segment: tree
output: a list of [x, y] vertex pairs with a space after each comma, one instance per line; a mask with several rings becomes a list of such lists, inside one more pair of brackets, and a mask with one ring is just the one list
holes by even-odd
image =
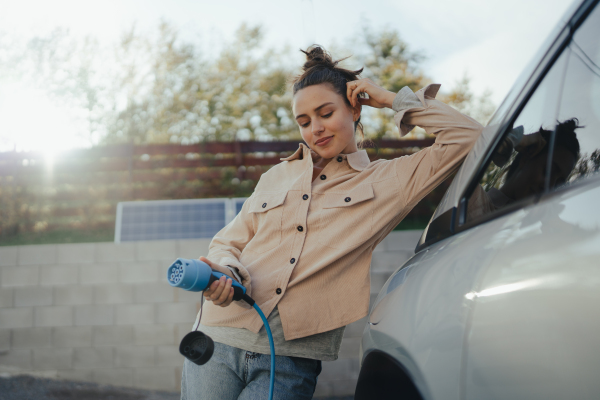
[[[83, 111], [90, 140], [97, 143], [195, 143], [203, 141], [263, 140], [301, 138], [292, 117], [290, 89], [286, 82], [299, 71], [297, 66], [291, 66], [288, 60], [300, 60], [300, 52], [291, 53], [289, 48], [267, 48], [264, 44], [264, 30], [259, 26], [240, 25], [231, 43], [226, 43], [217, 58], [207, 59], [197, 44], [181, 39], [176, 29], [162, 21], [152, 34], [138, 32], [135, 26], [123, 33], [118, 43], [104, 48], [93, 37], [75, 38], [66, 30], [58, 29], [43, 37], [35, 37], [27, 41], [24, 52], [17, 42], [0, 56], [0, 70], [6, 75], [17, 74], [43, 88], [55, 99]], [[414, 92], [433, 80], [422, 70], [421, 64], [425, 57], [421, 51], [413, 51], [396, 30], [388, 29], [374, 31], [364, 27], [361, 34], [351, 42], [355, 55], [346, 62], [357, 68], [365, 67], [362, 75], [395, 92], [408, 85]], [[492, 106], [487, 92], [478, 97], [471, 92], [466, 75], [449, 93], [440, 93], [440, 98], [483, 123], [491, 114]], [[392, 110], [376, 110], [365, 107], [362, 120], [368, 138], [397, 137]], [[334, 52], [336, 56], [353, 53], [342, 49]], [[3, 33], [0, 42], [11, 43]], [[420, 135], [424, 132], [417, 129], [412, 135]]]
[[144, 60], [152, 67], [139, 78], [142, 67], [134, 62], [123, 63], [120, 81], [121, 87], [126, 88], [127, 107], [117, 113], [109, 127], [104, 143], [112, 143], [125, 141], [135, 143], [196, 143], [201, 141], [268, 140], [288, 134], [293, 127], [289, 106], [292, 98], [286, 92], [285, 84], [290, 72], [280, 62], [283, 53], [262, 48], [263, 32], [261, 28], [242, 25], [236, 33], [235, 40], [227, 45], [216, 60], [204, 60], [197, 47], [189, 43], [179, 43], [177, 32], [164, 22], [160, 27], [158, 36], [153, 40], [144, 39], [132, 32], [124, 37], [117, 50], [122, 60]]
[[488, 122], [496, 108], [491, 99], [491, 91], [487, 90], [478, 96], [474, 95], [470, 88], [470, 79], [465, 72], [465, 74], [462, 79], [458, 81], [449, 93], [441, 95], [441, 100], [465, 114], [470, 116], [484, 125]]
[[[346, 63], [351, 63], [353, 69], [365, 67], [361, 76], [370, 78], [379, 85], [393, 92], [398, 92], [402, 87], [407, 86], [415, 92], [434, 80], [422, 70], [421, 64], [427, 58], [422, 51], [413, 51], [407, 43], [403, 41], [398, 30], [385, 28], [379, 31], [373, 31], [368, 26], [364, 26], [360, 34], [353, 39], [351, 44], [336, 50], [341, 54], [353, 55]], [[448, 91], [441, 91], [437, 98], [451, 105], [460, 111], [485, 124], [495, 109], [490, 99], [491, 94], [488, 90], [480, 96], [475, 96], [470, 89], [469, 79], [466, 75]], [[393, 138], [398, 138], [398, 132], [393, 119], [394, 111], [387, 109], [375, 109], [364, 107], [362, 113], [361, 121], [365, 127], [365, 136], [370, 139]], [[419, 128], [415, 128], [408, 137], [424, 137], [424, 131]], [[352, 46], [353, 51], [348, 50]]]

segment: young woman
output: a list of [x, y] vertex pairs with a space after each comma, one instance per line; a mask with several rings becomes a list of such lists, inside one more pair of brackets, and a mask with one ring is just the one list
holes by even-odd
[[[242, 283], [267, 316], [274, 337], [276, 356], [275, 399], [312, 399], [322, 360], [331, 361], [337, 358], [345, 326], [367, 315], [370, 295], [369, 267], [373, 250], [422, 198], [459, 166], [481, 132], [483, 126], [434, 98], [440, 85], [432, 84], [414, 93], [406, 86], [396, 94], [379, 87], [369, 79], [359, 79], [360, 72], [343, 69], [321, 48], [317, 46], [307, 50], [303, 74], [293, 81], [293, 112], [304, 141], [296, 152], [261, 176], [253, 194], [245, 202], [239, 214], [212, 239], [207, 257], [200, 258], [214, 269], [225, 273]], [[185, 360], [182, 376], [182, 399], [267, 399], [269, 387], [270, 355], [268, 341], [262, 321], [256, 312], [243, 302], [232, 302], [231, 279], [221, 279], [204, 292], [206, 302], [201, 325], [198, 317], [194, 327], [208, 334], [215, 342], [215, 351], [210, 361], [201, 367]], [[400, 135], [405, 135], [416, 125], [437, 136], [435, 144], [412, 155], [389, 160], [370, 161], [365, 150], [357, 149], [356, 131], [363, 132], [360, 123], [361, 106], [393, 108]]]

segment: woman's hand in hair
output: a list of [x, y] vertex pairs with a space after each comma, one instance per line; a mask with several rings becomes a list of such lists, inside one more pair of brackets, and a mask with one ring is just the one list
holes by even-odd
[[[232, 286], [233, 278], [227, 278], [223, 276], [218, 280], [212, 283], [207, 289], [203, 291], [203, 295], [207, 301], [212, 301], [216, 305], [223, 307], [229, 306], [232, 302], [234, 292]], [[213, 270], [227, 274], [227, 269], [210, 261], [204, 257], [200, 257], [200, 260], [208, 264]]]
[[[365, 105], [377, 108], [392, 108], [392, 104], [396, 94], [385, 89], [377, 85], [370, 78], [361, 79], [347, 82], [347, 97], [353, 107], [357, 107], [359, 105]], [[367, 93], [368, 98], [359, 97], [359, 93]]]

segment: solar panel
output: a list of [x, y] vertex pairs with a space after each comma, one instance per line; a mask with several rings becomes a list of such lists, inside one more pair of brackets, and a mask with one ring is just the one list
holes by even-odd
[[240, 210], [241, 211], [243, 204], [247, 198], [233, 198], [232, 200], [234, 204], [235, 210], [235, 215], [239, 214]]
[[193, 239], [206, 238], [211, 238], [236, 216], [246, 198], [229, 199], [224, 197], [218, 199], [165, 200], [155, 201], [120, 202], [117, 207], [117, 214], [115, 230], [115, 242], [154, 240]]

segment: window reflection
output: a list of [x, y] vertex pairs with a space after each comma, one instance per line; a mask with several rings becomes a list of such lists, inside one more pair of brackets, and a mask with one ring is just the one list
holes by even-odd
[[571, 183], [593, 176], [600, 170], [600, 41], [599, 37], [600, 15], [600, 7], [597, 7], [575, 34], [570, 46], [570, 54], [559, 109], [558, 118], [572, 118], [576, 115], [582, 126], [578, 131], [578, 137], [580, 145], [580, 153], [575, 166], [567, 181]]
[[553, 155], [550, 165], [551, 171], [547, 171], [548, 163], [549, 144], [554, 131], [542, 128], [532, 133], [524, 134], [523, 126], [515, 127], [499, 145], [484, 177], [469, 200], [467, 212], [468, 221], [472, 220], [516, 202], [543, 193], [548, 175], [550, 187], [554, 188], [565, 183], [572, 173], [579, 158], [580, 148], [576, 130], [580, 128], [576, 118], [557, 123]]
[[598, 32], [600, 24], [600, 7], [597, 7], [575, 34], [568, 47], [551, 68], [503, 139], [495, 149], [485, 173], [469, 198], [467, 206], [467, 222], [471, 222], [497, 210], [569, 184], [595, 176], [600, 172], [600, 43]]
[[[467, 210], [467, 223], [516, 202], [544, 192], [551, 138], [556, 126], [556, 112], [559, 104], [560, 84], [563, 78], [568, 54], [563, 54], [555, 63], [529, 100], [524, 108], [495, 150], [486, 171], [469, 199]], [[557, 184], [566, 180], [575, 166], [578, 150], [570, 145], [568, 152], [553, 152], [552, 166], [554, 170], [553, 181]], [[579, 126], [577, 119], [569, 119], [558, 123], [563, 136], [576, 139], [575, 130]], [[573, 140], [566, 140], [573, 145]]]

